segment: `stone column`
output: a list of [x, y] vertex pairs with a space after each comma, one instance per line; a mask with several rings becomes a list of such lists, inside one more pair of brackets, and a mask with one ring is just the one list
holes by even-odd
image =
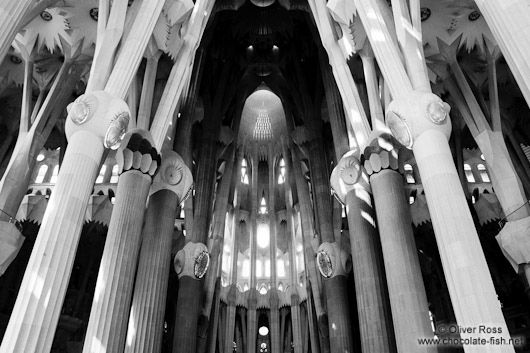
[[[329, 352], [329, 340], [328, 319], [327, 315], [324, 311], [322, 306], [320, 285], [315, 262], [315, 252], [312, 243], [318, 243], [312, 223], [311, 202], [309, 195], [309, 191], [307, 183], [303, 176], [299, 159], [296, 150], [290, 148], [292, 159], [287, 158], [286, 163], [286, 169], [288, 174], [291, 169], [294, 175], [297, 193], [299, 201], [300, 215], [302, 231], [304, 242], [304, 253], [307, 264], [306, 268], [308, 272], [311, 283], [311, 289], [313, 292], [313, 297], [320, 336], [320, 345], [321, 351], [325, 353]], [[287, 148], [284, 148], [284, 157], [289, 155]]]
[[271, 352], [278, 352], [280, 349], [280, 328], [278, 288], [277, 277], [277, 244], [276, 219], [275, 192], [276, 180], [274, 151], [272, 143], [269, 146], [269, 161], [268, 165], [269, 179], [269, 198], [268, 207], [269, 217], [270, 251], [271, 276], [270, 305], [270, 326]]
[[239, 249], [239, 237], [241, 233], [240, 228], [240, 208], [241, 196], [239, 191], [241, 186], [241, 164], [244, 157], [242, 149], [240, 149], [237, 154], [236, 175], [236, 185], [234, 193], [234, 210], [232, 231], [233, 235], [231, 266], [230, 277], [231, 284], [227, 299], [226, 332], [224, 343], [224, 352], [231, 352], [234, 339], [235, 324], [236, 318], [236, 302], [238, 290], [236, 286], [237, 282], [237, 264]]
[[83, 353], [106, 352], [120, 352], [125, 345], [127, 325], [138, 258], [141, 241], [141, 232], [145, 210], [145, 205], [152, 180], [160, 164], [160, 157], [153, 146], [153, 142], [149, 133], [143, 130], [136, 129], [126, 134], [118, 151], [116, 157], [119, 167], [120, 176], [116, 194], [116, 202], [113, 209], [99, 270], [94, 297], [83, 348]]
[[[390, 312], [388, 305], [388, 295], [386, 286], [380, 242], [376, 228], [375, 218], [367, 175], [364, 171], [354, 153], [350, 151], [344, 155], [332, 172], [331, 183], [337, 197], [346, 207], [350, 236], [357, 303], [361, 341], [363, 353], [395, 352], [395, 345]], [[331, 270], [335, 268], [332, 260], [339, 263], [340, 259], [332, 251], [327, 262], [332, 264]], [[327, 259], [323, 255], [322, 260]]]
[[397, 346], [397, 352], [435, 353], [438, 349], [433, 345], [418, 345], [418, 338], [434, 338], [430, 321], [428, 304], [413, 233], [411, 217], [403, 185], [403, 177], [398, 171], [398, 161], [399, 145], [391, 135], [377, 133], [371, 143], [364, 151], [364, 166], [370, 179], [375, 205], [382, 248]]
[[25, 15], [30, 11], [34, 4], [34, 1], [30, 0], [19, 1], [15, 2], [7, 0], [2, 0], [0, 3], [0, 33], [2, 34], [0, 37], [0, 62], [2, 62], [5, 56], [14, 40], [16, 35], [19, 31]]
[[292, 208], [288, 208], [288, 227], [292, 231], [287, 233], [289, 257], [289, 265], [290, 277], [291, 315], [294, 349], [294, 353], [303, 353], [301, 326], [300, 305], [300, 299], [298, 293], [298, 275], [295, 251], [295, 247], [293, 246], [295, 235], [292, 219], [293, 214], [292, 212]]
[[530, 31], [527, 20], [530, 16], [530, 10], [526, 1], [522, 0], [516, 0], [500, 2], [494, 2], [482, 0], [475, 1], [494, 36], [518, 84], [528, 104], [530, 104], [530, 81], [528, 74], [530, 71], [530, 66], [527, 60], [530, 46]]
[[145, 223], [132, 303], [125, 348], [125, 353], [157, 353], [161, 350], [168, 281], [170, 268], [175, 216], [178, 206], [189, 193], [192, 186], [192, 175], [182, 159], [176, 152], [165, 149], [162, 153], [162, 162], [159, 171], [155, 177], [151, 188]]
[[[116, 147], [128, 125], [129, 113], [127, 106], [123, 100], [114, 98], [106, 92], [97, 91], [80, 96], [69, 110], [65, 128], [69, 142], [58, 179], [51, 197], [36, 240], [0, 350], [1, 353], [24, 352], [49, 352], [54, 336], [72, 267], [88, 202], [105, 147]], [[87, 109], [88, 102], [92, 102], [91, 109]]]
[[[196, 352], [198, 322], [201, 309], [202, 296], [197, 294], [203, 292], [203, 281], [201, 280], [206, 273], [210, 259], [206, 243], [208, 235], [208, 229], [211, 218], [211, 209], [216, 170], [216, 132], [209, 127], [204, 131], [195, 186], [196, 196], [194, 200], [195, 208], [193, 223], [193, 234], [189, 235], [185, 247], [175, 256], [175, 267], [179, 276], [179, 290], [176, 313], [176, 321], [181, 323], [180, 329], [174, 331], [173, 352]], [[195, 259], [203, 262], [205, 266], [201, 268], [201, 273], [193, 270]], [[206, 125], [212, 121], [206, 121]]]
[[[320, 230], [321, 244], [317, 253], [317, 264], [322, 276], [327, 306], [330, 343], [331, 352], [344, 353], [353, 351], [352, 329], [349, 314], [348, 296], [346, 280], [346, 276], [351, 268], [347, 268], [348, 260], [348, 254], [341, 249], [339, 244], [335, 242], [333, 226], [331, 192], [323, 150], [323, 141], [316, 136], [310, 143], [310, 164], [313, 195], [313, 202]], [[337, 260], [327, 272], [324, 267], [330, 265], [325, 263], [332, 259]]]
[[[413, 150], [424, 187], [442, 263], [458, 325], [465, 327], [477, 327], [481, 325], [500, 328], [500, 332], [487, 334], [483, 332], [461, 333], [461, 338], [483, 338], [487, 340], [493, 337], [509, 342], [510, 337], [481, 246], [457, 173], [448, 143], [452, 125], [448, 117], [449, 106], [433, 93], [413, 91], [408, 94], [394, 99], [387, 109], [386, 122], [393, 134], [400, 143]], [[467, 352], [514, 352], [513, 345], [492, 345], [478, 346], [467, 345], [463, 348]]]
[[255, 353], [257, 346], [257, 297], [258, 293], [256, 289], [257, 284], [256, 273], [256, 264], [257, 246], [256, 242], [257, 238], [257, 215], [259, 202], [258, 187], [258, 168], [259, 160], [257, 154], [257, 146], [254, 146], [252, 155], [251, 172], [252, 181], [251, 188], [255, 193], [251, 193], [251, 204], [252, 202], [251, 216], [250, 249], [250, 286], [248, 298], [247, 325], [247, 353]]
[[194, 352], [196, 347], [198, 318], [200, 311], [202, 288], [202, 284], [201, 280], [205, 275], [209, 265], [209, 256], [206, 245], [202, 243], [189, 242], [179, 251], [175, 257], [174, 263], [175, 269], [179, 279], [179, 292], [177, 306], [177, 312], [175, 321], [180, 326], [176, 327], [173, 348], [174, 352]]

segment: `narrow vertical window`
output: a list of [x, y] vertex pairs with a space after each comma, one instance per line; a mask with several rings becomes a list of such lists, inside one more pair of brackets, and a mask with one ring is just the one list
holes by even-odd
[[48, 169], [48, 167], [47, 165], [43, 165], [39, 168], [38, 173], [34, 183], [38, 184], [43, 183], [45, 177]]

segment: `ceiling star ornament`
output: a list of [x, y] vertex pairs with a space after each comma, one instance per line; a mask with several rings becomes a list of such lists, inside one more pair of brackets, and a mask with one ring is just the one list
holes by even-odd
[[37, 16], [16, 36], [15, 41], [29, 48], [33, 48], [36, 44], [38, 51], [45, 47], [49, 51], [53, 53], [57, 48], [62, 49], [60, 37], [66, 38], [70, 39], [70, 27], [68, 21], [70, 14], [65, 8], [48, 8], [39, 16]]
[[454, 1], [455, 17], [456, 22], [453, 37], [457, 37], [461, 35], [462, 39], [460, 43], [460, 48], [464, 46], [469, 53], [477, 46], [483, 53], [486, 48], [485, 45], [485, 39], [491, 43], [496, 43], [495, 39], [484, 18], [481, 14], [473, 1], [465, 0]]
[[10, 51], [5, 57], [0, 67], [0, 89], [4, 88], [12, 84], [18, 87], [23, 85], [24, 81], [24, 62], [20, 56], [14, 52]]
[[66, 9], [71, 15], [68, 19], [70, 26], [70, 35], [72, 43], [77, 43], [83, 40], [83, 46], [82, 48], [85, 53], [94, 50], [97, 36], [97, 21], [99, 12], [98, 7], [98, 0], [68, 0]]
[[422, 41], [426, 57], [427, 56], [432, 55], [438, 52], [438, 38], [439, 38], [447, 42], [452, 36], [454, 32], [454, 14], [455, 10], [451, 7], [452, 3], [452, 0], [421, 0], [421, 10], [422, 20], [421, 24], [422, 30]]

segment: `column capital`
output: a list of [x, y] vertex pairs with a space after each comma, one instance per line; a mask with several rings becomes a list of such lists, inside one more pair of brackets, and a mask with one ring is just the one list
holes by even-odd
[[181, 204], [186, 199], [191, 192], [193, 185], [193, 177], [191, 172], [180, 155], [176, 152], [168, 149], [161, 150], [161, 164], [159, 170], [154, 179], [150, 192], [151, 195], [161, 190], [169, 190], [177, 195]]
[[336, 242], [331, 243], [325, 242], [320, 245], [317, 254], [317, 266], [322, 276], [326, 278], [332, 278], [341, 275], [347, 275], [352, 269], [351, 255], [340, 248], [340, 245]]
[[152, 178], [157, 172], [161, 162], [161, 158], [156, 149], [152, 138], [150, 132], [140, 129], [133, 129], [124, 135], [116, 154], [116, 160], [118, 163], [120, 175], [129, 171], [135, 170]]
[[199, 280], [205, 275], [208, 269], [210, 261], [210, 256], [207, 247], [202, 243], [189, 242], [175, 255], [174, 262], [174, 267], [179, 279], [183, 276], [187, 276]]
[[359, 160], [356, 156], [356, 151], [352, 150], [344, 154], [332, 172], [330, 182], [332, 188], [337, 198], [345, 205], [346, 196], [349, 192], [355, 189], [361, 189], [370, 191], [369, 178]]
[[412, 149], [414, 143], [418, 137], [426, 131], [431, 130], [436, 130], [442, 132], [448, 140], [451, 133], [451, 122], [449, 116], [450, 106], [439, 97], [433, 93], [414, 90], [393, 100], [389, 105], [386, 112], [386, 123], [392, 133], [399, 142], [409, 149]]
[[362, 161], [362, 163], [368, 175], [370, 176], [385, 169], [390, 169], [396, 171], [399, 169], [398, 161], [399, 157], [399, 151], [402, 146], [391, 134], [377, 131], [371, 136], [371, 142], [364, 150]]
[[68, 114], [65, 125], [65, 131], [68, 141], [77, 131], [89, 131], [97, 136], [106, 148], [117, 149], [128, 127], [130, 118], [130, 111], [125, 101], [115, 97], [104, 91], [94, 91], [84, 94], [79, 97], [67, 107]]

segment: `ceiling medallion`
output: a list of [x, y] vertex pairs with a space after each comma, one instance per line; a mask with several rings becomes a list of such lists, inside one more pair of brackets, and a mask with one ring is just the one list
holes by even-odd
[[431, 10], [429, 8], [423, 7], [420, 10], [421, 21], [423, 22], [424, 21], [430, 18], [431, 14]]
[[91, 11], [89, 12], [90, 16], [93, 20], [98, 21], [99, 9], [96, 7], [89, 10]]
[[19, 64], [22, 63], [22, 59], [17, 56], [13, 55], [11, 55], [10, 58], [11, 62], [15, 64]]
[[42, 11], [40, 15], [43, 20], [46, 21], [50, 21], [54, 18], [53, 17], [48, 11]]
[[480, 12], [476, 11], [471, 12], [468, 16], [468, 19], [471, 21], [475, 21], [480, 18], [481, 15]]

